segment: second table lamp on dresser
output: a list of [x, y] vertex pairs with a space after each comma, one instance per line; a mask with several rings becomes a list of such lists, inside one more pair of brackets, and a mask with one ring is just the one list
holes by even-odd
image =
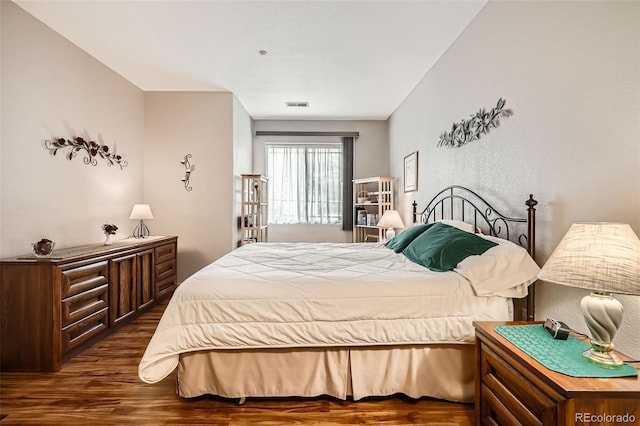
[[597, 223], [575, 223], [570, 228], [539, 273], [538, 278], [548, 282], [591, 290], [591, 294], [582, 299], [581, 306], [585, 321], [591, 333], [591, 348], [584, 352], [583, 356], [591, 362], [605, 368], [622, 368], [623, 362], [614, 354], [612, 341], [622, 322], [623, 305], [613, 297], [613, 293], [631, 295], [640, 295], [640, 241], [632, 229], [628, 224], [599, 222]]
[[149, 205], [147, 204], [135, 204], [132, 209], [129, 219], [139, 220], [139, 223], [134, 230], [132, 236], [135, 238], [147, 238], [150, 234], [149, 228], [144, 224], [143, 220], [148, 219], [152, 219], [154, 218]]

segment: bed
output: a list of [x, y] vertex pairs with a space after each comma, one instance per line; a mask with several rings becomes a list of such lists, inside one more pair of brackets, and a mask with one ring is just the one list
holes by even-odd
[[[482, 320], [507, 320], [534, 313], [530, 288], [539, 270], [533, 259], [535, 252], [535, 199], [526, 200], [527, 216], [515, 219], [501, 214], [476, 193], [454, 185], [439, 192], [419, 214], [414, 202], [413, 220], [416, 225], [402, 233], [390, 243], [260, 243], [240, 247], [192, 275], [176, 289], [139, 365], [139, 378], [146, 383], [156, 383], [178, 368], [178, 395], [187, 398], [210, 394], [229, 398], [302, 396], [328, 395], [341, 399], [404, 394], [414, 398], [425, 396], [460, 402], [472, 402], [474, 389], [474, 335], [472, 322]], [[449, 241], [472, 241], [482, 246], [482, 253], [467, 255], [460, 262]], [[431, 250], [439, 232], [449, 253], [440, 248], [428, 254], [429, 268], [415, 262], [424, 261], [424, 244]]]

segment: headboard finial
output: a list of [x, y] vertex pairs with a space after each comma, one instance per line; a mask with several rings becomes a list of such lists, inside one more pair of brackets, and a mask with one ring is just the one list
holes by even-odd
[[527, 236], [528, 245], [527, 249], [532, 258], [535, 260], [535, 213], [536, 211], [535, 206], [539, 203], [534, 199], [531, 193], [529, 199], [525, 203], [528, 207], [527, 211], [528, 215], [527, 221], [528, 225], [528, 229]]
[[533, 198], [533, 194], [530, 194], [530, 196], [528, 200], [524, 203], [531, 209], [532, 209], [539, 203]]
[[417, 218], [417, 203], [415, 199], [412, 203], [412, 223], [415, 223]]

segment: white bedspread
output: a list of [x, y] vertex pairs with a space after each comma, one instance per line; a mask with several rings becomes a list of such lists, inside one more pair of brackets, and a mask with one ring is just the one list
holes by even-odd
[[433, 272], [378, 244], [291, 243], [260, 243], [241, 247], [202, 269], [183, 282], [175, 292], [139, 365], [139, 376], [145, 383], [159, 382], [177, 367], [179, 354], [197, 350], [220, 349], [355, 346], [444, 343], [472, 343], [474, 339], [472, 320], [511, 320], [511, 300], [503, 297], [477, 297], [467, 279], [455, 272]]

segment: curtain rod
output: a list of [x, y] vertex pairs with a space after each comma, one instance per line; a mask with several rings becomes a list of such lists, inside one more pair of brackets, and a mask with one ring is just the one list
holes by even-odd
[[338, 131], [334, 132], [330, 131], [256, 131], [256, 137], [261, 136], [333, 136], [350, 137], [359, 138], [359, 132], [342, 132]]

